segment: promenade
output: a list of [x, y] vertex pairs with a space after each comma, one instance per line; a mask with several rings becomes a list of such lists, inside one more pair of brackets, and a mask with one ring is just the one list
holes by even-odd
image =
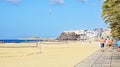
[[112, 51], [111, 53], [107, 47], [106, 47], [104, 52], [102, 52], [99, 50], [95, 52], [87, 58], [82, 61], [74, 66], [75, 67], [120, 67], [120, 52], [117, 51], [117, 46], [115, 45], [113, 45]]

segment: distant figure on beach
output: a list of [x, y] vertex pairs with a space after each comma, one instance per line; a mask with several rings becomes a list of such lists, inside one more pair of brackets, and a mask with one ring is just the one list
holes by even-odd
[[118, 40], [117, 43], [118, 52], [120, 52], [120, 40]]
[[100, 43], [101, 51], [104, 52], [104, 47], [105, 39], [102, 37], [101, 36]]
[[109, 46], [108, 44], [109, 51], [112, 51], [113, 40], [111, 38], [109, 41]]

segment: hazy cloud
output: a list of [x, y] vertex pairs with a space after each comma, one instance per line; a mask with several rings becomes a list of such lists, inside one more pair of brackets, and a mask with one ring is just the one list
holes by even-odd
[[101, 1], [105, 2], [107, 0], [99, 0], [97, 1]]
[[6, 0], [6, 2], [14, 4], [17, 4], [21, 2], [21, 0]]
[[89, 0], [76, 0], [79, 2], [85, 3]]
[[54, 10], [50, 9], [48, 11], [50, 15], [54, 12], [52, 11]]
[[51, 0], [50, 4], [53, 5], [60, 5], [64, 4], [64, 0]]
[[107, 0], [102, 0], [105, 1]]

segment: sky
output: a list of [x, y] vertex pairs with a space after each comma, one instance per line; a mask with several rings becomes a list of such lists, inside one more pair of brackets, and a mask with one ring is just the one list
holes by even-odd
[[49, 38], [57, 38], [63, 31], [70, 30], [82, 30], [80, 29], [87, 30], [93, 30], [96, 28], [107, 28], [107, 25], [106, 25], [101, 17], [102, 8], [103, 0], [0, 0], [0, 31], [1, 29], [0, 35], [0, 39], [8, 39], [25, 38], [33, 37], [35, 36]]

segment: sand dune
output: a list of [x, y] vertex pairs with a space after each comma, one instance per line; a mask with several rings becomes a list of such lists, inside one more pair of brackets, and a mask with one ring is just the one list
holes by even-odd
[[[6, 48], [0, 47], [0, 67], [72, 67], [90, 55], [94, 52], [98, 50], [99, 48], [100, 50], [98, 43], [84, 44], [80, 44], [80, 42], [76, 42], [62, 43], [49, 43], [51, 42], [47, 43], [46, 42], [42, 43], [39, 43], [39, 46], [37, 47], [28, 47], [22, 48], [24, 47], [20, 48]], [[20, 47], [15, 45], [20, 45], [25, 46], [25, 45], [29, 46], [27, 45], [31, 45], [33, 46], [37, 44], [33, 43], [27, 43], [15, 44], [11, 43], [13, 44], [0, 44], [0, 46], [10, 46], [14, 45], [16, 47]]]

